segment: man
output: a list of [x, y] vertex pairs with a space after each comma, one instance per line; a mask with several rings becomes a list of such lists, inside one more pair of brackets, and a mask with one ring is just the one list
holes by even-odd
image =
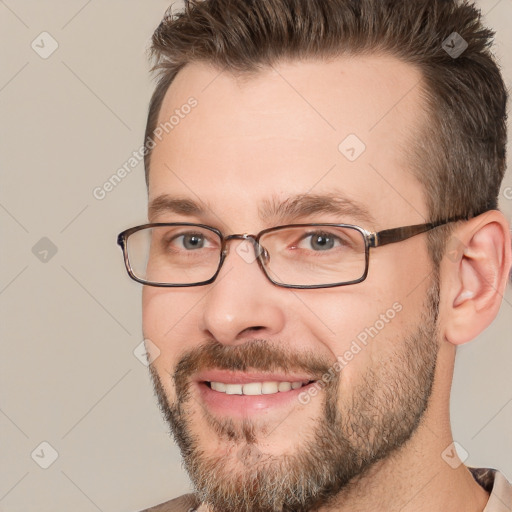
[[456, 348], [474, 338], [493, 321], [500, 307], [511, 264], [509, 225], [496, 204], [505, 168], [506, 90], [489, 48], [493, 34], [482, 26], [476, 8], [455, 0], [384, 1], [380, 0], [207, 0], [188, 3], [183, 13], [166, 16], [153, 36], [152, 53], [161, 76], [150, 105], [146, 143], [146, 168], [149, 197], [148, 224], [123, 232], [119, 238], [130, 275], [143, 284], [143, 325], [156, 395], [180, 449], [196, 492], [147, 510], [157, 511], [244, 512], [311, 511], [510, 511], [512, 506], [512, 487], [497, 470], [468, 468], [458, 458], [450, 429], [449, 398]]

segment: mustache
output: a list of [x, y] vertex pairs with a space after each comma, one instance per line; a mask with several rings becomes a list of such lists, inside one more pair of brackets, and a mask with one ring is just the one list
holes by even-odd
[[287, 373], [303, 371], [314, 380], [319, 380], [332, 366], [334, 362], [311, 351], [296, 352], [264, 339], [254, 339], [237, 345], [225, 345], [214, 340], [210, 340], [188, 351], [180, 358], [173, 375], [177, 389], [183, 389], [192, 375], [200, 371], [211, 369], [216, 369], [230, 371], [245, 371], [278, 372]]

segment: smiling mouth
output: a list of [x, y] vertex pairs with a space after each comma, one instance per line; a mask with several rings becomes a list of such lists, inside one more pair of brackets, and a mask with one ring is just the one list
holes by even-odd
[[212, 390], [223, 394], [232, 395], [247, 395], [251, 396], [264, 395], [270, 395], [287, 392], [291, 390], [295, 390], [316, 381], [311, 380], [309, 381], [268, 381], [243, 383], [227, 383], [212, 381], [205, 381], [205, 384]]

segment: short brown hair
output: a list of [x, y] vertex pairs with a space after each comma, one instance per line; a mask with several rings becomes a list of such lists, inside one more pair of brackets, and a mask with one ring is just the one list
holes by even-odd
[[[152, 139], [165, 93], [180, 70], [190, 62], [204, 62], [233, 73], [255, 73], [280, 61], [375, 53], [388, 53], [421, 70], [428, 119], [409, 151], [414, 173], [424, 187], [431, 221], [463, 216], [471, 217], [497, 207], [499, 191], [506, 167], [506, 112], [507, 92], [499, 69], [490, 51], [494, 33], [482, 25], [480, 12], [471, 2], [460, 0], [185, 0], [185, 9], [174, 15], [170, 8], [153, 35], [150, 51], [159, 79], [150, 103], [145, 142]], [[429, 235], [429, 249], [436, 267], [442, 256], [449, 229], [437, 229]], [[442, 43], [454, 33], [465, 41], [467, 48], [457, 57], [447, 51]], [[146, 180], [148, 184], [151, 153], [149, 149], [145, 156]]]

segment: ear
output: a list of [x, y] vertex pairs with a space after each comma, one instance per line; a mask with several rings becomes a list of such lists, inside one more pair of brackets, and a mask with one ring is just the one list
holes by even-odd
[[456, 228], [447, 246], [440, 270], [443, 321], [442, 326], [445, 340], [455, 345], [463, 344], [473, 339], [492, 323], [498, 313], [509, 278], [511, 263], [511, 241], [509, 224], [501, 212], [492, 210], [470, 220]]

